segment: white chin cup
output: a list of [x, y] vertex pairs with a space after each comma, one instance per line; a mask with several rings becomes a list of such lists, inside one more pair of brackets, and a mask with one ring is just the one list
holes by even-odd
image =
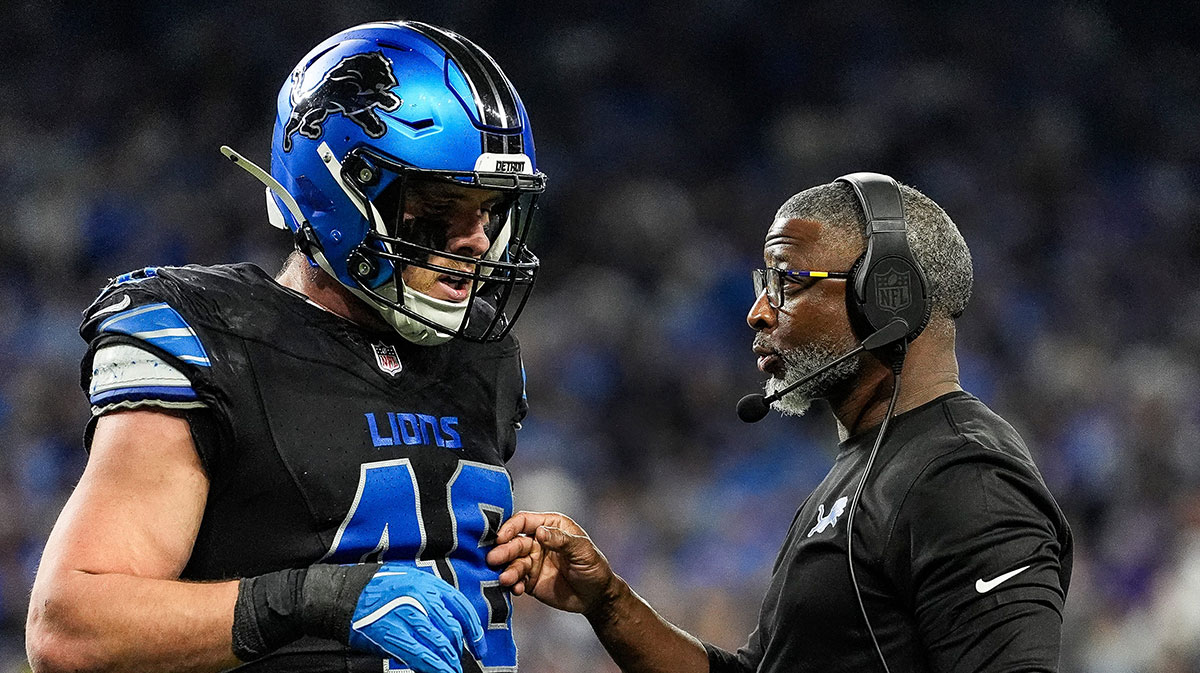
[[[410, 289], [398, 275], [393, 282], [388, 282], [374, 290], [390, 301], [396, 302], [395, 287], [400, 285], [403, 295], [403, 305], [424, 318], [444, 328], [445, 333], [416, 320], [406, 314], [374, 301], [370, 302], [399, 334], [415, 344], [432, 346], [444, 343], [453, 338], [450, 333], [457, 332], [464, 322], [469, 299], [458, 302], [438, 299]], [[512, 214], [483, 257], [484, 261], [497, 261], [507, 248], [512, 232]], [[482, 274], [490, 275], [492, 269], [485, 267]]]
[[[452, 334], [458, 331], [465, 319], [468, 300], [457, 302], [437, 299], [410, 289], [400, 280], [396, 279], [402, 288], [403, 298], [402, 304], [411, 311], [443, 328], [443, 331], [431, 327], [399, 311], [372, 301], [370, 302], [381, 314], [384, 319], [404, 338], [417, 345], [432, 346], [445, 343], [453, 338]], [[389, 282], [374, 290], [390, 301], [396, 302], [395, 291], [397, 283]]]

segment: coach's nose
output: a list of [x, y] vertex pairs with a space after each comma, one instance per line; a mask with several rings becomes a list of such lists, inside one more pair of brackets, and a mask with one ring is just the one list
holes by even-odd
[[748, 314], [746, 320], [748, 325], [756, 331], [763, 331], [772, 329], [776, 325], [778, 317], [776, 310], [771, 305], [767, 297], [767, 293], [764, 291], [757, 297]]

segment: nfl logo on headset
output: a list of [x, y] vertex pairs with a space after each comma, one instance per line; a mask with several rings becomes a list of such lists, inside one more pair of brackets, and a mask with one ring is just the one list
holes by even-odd
[[378, 366], [384, 373], [394, 376], [402, 370], [402, 365], [397, 352], [394, 346], [386, 344], [373, 344], [373, 348]]
[[910, 273], [906, 271], [901, 273], [892, 270], [887, 272], [876, 274], [876, 283], [877, 303], [884, 310], [895, 313], [906, 308], [911, 305], [910, 280]]

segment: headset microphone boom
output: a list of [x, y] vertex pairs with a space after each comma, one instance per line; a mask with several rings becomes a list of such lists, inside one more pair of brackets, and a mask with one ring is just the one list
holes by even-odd
[[901, 318], [895, 318], [892, 322], [868, 337], [859, 346], [818, 368], [791, 384], [767, 396], [760, 393], [754, 393], [744, 396], [737, 404], [737, 415], [743, 422], [753, 423], [763, 419], [767, 414], [771, 404], [822, 373], [865, 350], [873, 350], [887, 346], [901, 340], [909, 331], [908, 324]]

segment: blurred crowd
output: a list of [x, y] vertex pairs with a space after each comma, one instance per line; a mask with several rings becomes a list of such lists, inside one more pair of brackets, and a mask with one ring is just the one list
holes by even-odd
[[[551, 177], [534, 240], [544, 274], [517, 331], [523, 345], [531, 409], [512, 465], [519, 508], [565, 510], [586, 527], [621, 574], [671, 620], [716, 644], [735, 649], [752, 629], [775, 553], [798, 504], [829, 468], [838, 438], [828, 411], [745, 426], [732, 413], [738, 397], [761, 386], [744, 317], [753, 297], [749, 279], [775, 208], [796, 191], [857, 169], [888, 172], [937, 200], [958, 224], [975, 256], [975, 294], [957, 332], [963, 384], [1018, 427], [1073, 526], [1077, 549], [1064, 630], [1063, 671], [1092, 673], [1200, 671], [1200, 232], [1200, 59], [1196, 11], [1179, 3], [955, 3], [684, 1], [656, 3], [461, 2], [74, 3], [9, 0], [0, 11], [0, 170], [0, 531], [0, 671], [24, 670], [23, 627], [30, 583], [47, 533], [87, 460], [79, 439], [90, 409], [78, 386], [78, 315], [108, 278], [140, 266], [251, 260], [274, 272], [289, 249], [289, 240], [266, 225], [261, 188], [218, 156], [223, 142], [262, 162], [268, 157], [275, 95], [294, 63], [316, 42], [344, 27], [376, 18], [413, 18], [443, 25], [471, 37], [494, 56], [520, 91], [534, 124], [539, 167]], [[516, 599], [522, 671], [537, 673], [612, 670], [584, 620]]]

